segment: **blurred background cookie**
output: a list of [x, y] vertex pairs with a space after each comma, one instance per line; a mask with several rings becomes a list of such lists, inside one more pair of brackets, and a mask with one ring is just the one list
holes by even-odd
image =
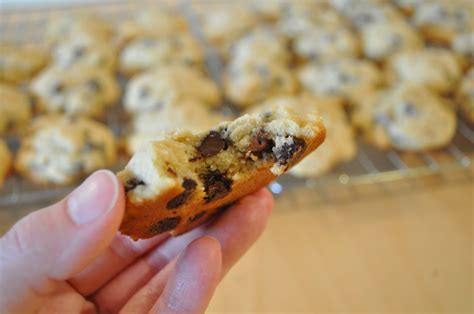
[[0, 136], [11, 131], [20, 131], [28, 123], [31, 118], [31, 99], [24, 93], [19, 90], [15, 87], [7, 84], [0, 83]]
[[0, 81], [3, 81], [13, 83], [20, 83], [31, 78], [48, 63], [48, 57], [42, 50], [31, 47], [12, 45], [13, 44], [0, 43]]

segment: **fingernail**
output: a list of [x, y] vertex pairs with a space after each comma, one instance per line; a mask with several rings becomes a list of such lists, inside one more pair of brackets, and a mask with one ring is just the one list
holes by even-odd
[[71, 218], [76, 224], [87, 224], [99, 218], [113, 208], [116, 202], [118, 195], [118, 188], [117, 181], [114, 174], [107, 170], [102, 170], [94, 173], [81, 184], [77, 189], [72, 192], [67, 201], [68, 211]]

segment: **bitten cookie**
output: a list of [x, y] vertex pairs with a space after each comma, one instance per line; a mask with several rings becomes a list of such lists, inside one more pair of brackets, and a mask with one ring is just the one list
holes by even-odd
[[302, 95], [272, 98], [266, 101], [260, 105], [251, 109], [252, 112], [263, 112], [272, 110], [280, 106], [294, 108], [302, 112], [306, 112], [317, 111], [322, 117], [327, 131], [325, 140], [318, 149], [317, 152], [309, 154], [306, 158], [292, 168], [289, 173], [299, 177], [314, 177], [326, 173], [339, 164], [354, 158], [357, 152], [357, 148], [355, 140], [355, 134], [352, 127], [347, 118], [341, 102], [334, 98], [322, 97], [318, 97], [307, 94]]
[[21, 175], [38, 184], [47, 185], [68, 185], [82, 178], [95, 170], [112, 166], [116, 159], [116, 147], [114, 136], [106, 126], [87, 118], [70, 118], [56, 114], [41, 116], [34, 120], [26, 135], [22, 140], [15, 162], [15, 168]]
[[130, 42], [123, 50], [120, 55], [119, 64], [120, 71], [129, 76], [153, 67], [164, 66], [172, 64], [196, 67], [202, 67], [204, 60], [204, 54], [199, 43], [189, 34], [183, 34], [181, 35], [174, 35], [166, 37], [140, 37]]
[[0, 186], [1, 188], [10, 170], [12, 162], [12, 157], [10, 152], [4, 140], [0, 139]]
[[100, 40], [79, 34], [78, 35], [68, 38], [58, 43], [52, 50], [53, 60], [56, 65], [63, 67], [69, 67], [75, 65], [83, 65], [102, 68], [110, 71], [114, 71], [116, 65], [117, 55], [117, 51], [109, 42]]
[[223, 122], [205, 133], [178, 132], [159, 141], [150, 142], [146, 149], [135, 154], [123, 171], [119, 172], [118, 176], [125, 186], [126, 194], [126, 211], [119, 231], [135, 239], [149, 238], [161, 233], [170, 231], [172, 235], [179, 235], [206, 221], [223, 207], [248, 194], [266, 185], [277, 176], [283, 173], [315, 149], [324, 140], [325, 130], [320, 117], [315, 113], [299, 114], [288, 108], [281, 108], [261, 115], [245, 115], [231, 122]]
[[127, 137], [127, 151], [131, 154], [135, 153], [142, 148], [151, 140], [161, 139], [167, 133], [179, 130], [186, 130], [196, 132], [201, 132], [209, 129], [213, 126], [229, 118], [218, 113], [210, 110], [200, 103], [191, 99], [184, 99], [170, 107], [166, 107], [161, 110], [139, 113], [133, 117], [133, 130], [130, 136]]
[[360, 48], [358, 36], [348, 28], [337, 26], [319, 26], [319, 27], [311, 29], [300, 34], [295, 40], [293, 46], [295, 52], [300, 59], [321, 62], [333, 59], [348, 57], [358, 57]]
[[99, 118], [103, 117], [107, 108], [115, 103], [118, 99], [120, 91], [115, 78], [112, 74], [103, 69], [82, 65], [77, 65], [70, 68], [63, 68], [56, 66], [46, 69], [36, 77], [31, 86], [31, 89], [37, 99], [38, 108], [42, 111], [47, 112], [59, 112], [74, 116], [78, 115]]
[[454, 1], [450, 0], [441, 0], [439, 1], [426, 1], [416, 7], [412, 20], [415, 26], [417, 26], [426, 39], [432, 42], [440, 44], [450, 44], [458, 33], [474, 30], [474, 7], [471, 0], [458, 0]]
[[0, 135], [12, 131], [18, 131], [22, 129], [31, 118], [31, 105], [29, 97], [12, 86], [0, 83]]
[[362, 42], [362, 48], [365, 56], [376, 61], [382, 61], [399, 52], [422, 49], [424, 45], [422, 38], [418, 34], [409, 24], [404, 21], [398, 21], [400, 22], [377, 23], [374, 24], [370, 27], [366, 28], [361, 32]]
[[188, 25], [186, 19], [176, 11], [170, 8], [161, 7], [158, 9], [153, 9], [147, 8], [147, 10], [140, 11], [133, 15], [131, 19], [128, 19], [118, 26], [118, 36], [117, 40], [119, 44], [124, 44], [138, 37], [150, 36], [159, 37], [165, 37], [182, 33], [188, 32]]
[[24, 47], [2, 44], [0, 47], [0, 81], [3, 81], [11, 83], [20, 83], [31, 78], [46, 65], [48, 58], [43, 51], [30, 47]]
[[232, 63], [228, 65], [224, 74], [224, 90], [226, 97], [230, 100], [237, 106], [243, 108], [253, 105], [269, 97], [281, 95], [287, 95], [294, 94], [298, 88], [297, 82], [292, 73], [288, 68], [277, 63], [261, 61], [257, 63], [250, 61], [244, 64], [240, 63]]
[[361, 99], [354, 110], [352, 120], [355, 125], [361, 129], [367, 140], [382, 149], [393, 147], [405, 151], [421, 151], [443, 147], [449, 143], [455, 134], [456, 126], [456, 116], [453, 109], [439, 96], [425, 87], [405, 83], [385, 91], [374, 92]]
[[422, 50], [402, 52], [391, 59], [388, 66], [388, 79], [393, 82], [400, 81], [409, 82], [413, 84], [423, 85], [439, 93], [449, 93], [456, 86], [462, 75], [462, 69], [459, 60], [453, 52], [447, 50], [435, 48], [427, 48]]
[[474, 123], [474, 67], [471, 67], [469, 71], [465, 75], [457, 89], [456, 98], [461, 110], [464, 115], [470, 122]]
[[383, 76], [375, 65], [371, 62], [366, 60], [350, 59], [342, 59], [320, 64], [310, 63], [302, 67], [298, 72], [298, 77], [301, 84], [306, 90], [318, 96], [334, 96], [346, 99], [352, 101], [365, 93], [378, 87], [383, 81]]
[[146, 72], [136, 76], [127, 84], [124, 100], [124, 104], [127, 111], [134, 113], [160, 110], [166, 107], [171, 107], [183, 100], [191, 99], [207, 107], [217, 107], [220, 103], [221, 98], [219, 90], [215, 83], [198, 71], [191, 68], [180, 66], [169, 66]]

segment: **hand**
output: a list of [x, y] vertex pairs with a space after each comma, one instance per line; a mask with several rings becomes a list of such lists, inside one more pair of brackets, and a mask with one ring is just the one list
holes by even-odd
[[219, 281], [239, 258], [243, 255], [262, 233], [273, 206], [273, 201], [269, 192], [263, 189], [240, 200], [213, 222], [199, 227], [181, 236], [172, 238], [165, 234], [149, 239], [135, 242], [117, 232], [124, 213], [124, 189], [111, 171], [102, 170], [95, 173], [65, 199], [56, 204], [33, 213], [20, 220], [0, 241], [0, 309], [7, 312], [57, 312], [80, 313], [109, 312], [202, 313], [207, 306]]

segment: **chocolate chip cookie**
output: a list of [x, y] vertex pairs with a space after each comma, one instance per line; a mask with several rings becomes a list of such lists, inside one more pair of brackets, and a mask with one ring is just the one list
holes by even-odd
[[35, 78], [31, 85], [31, 90], [36, 97], [39, 110], [45, 112], [59, 112], [74, 116], [88, 116], [96, 118], [100, 118], [104, 116], [106, 109], [114, 104], [118, 99], [120, 91], [114, 75], [103, 69], [84, 65], [76, 65], [69, 68], [64, 68], [57, 66], [53, 66], [46, 69]]
[[454, 135], [456, 128], [456, 116], [452, 107], [442, 98], [425, 87], [406, 83], [384, 91], [374, 92], [360, 99], [354, 110], [352, 122], [361, 130], [368, 141], [382, 149], [393, 147], [405, 151], [422, 151], [439, 148], [449, 144]]
[[9, 44], [0, 44], [0, 81], [11, 83], [20, 83], [31, 78], [46, 65], [48, 58], [46, 54], [42, 50], [31, 47], [23, 46], [17, 46]]
[[199, 43], [189, 34], [178, 34], [166, 37], [153, 37], [149, 36], [143, 37], [139, 37], [129, 43], [122, 51], [119, 60], [119, 67], [121, 72], [128, 76], [147, 70], [153, 67], [158, 67], [173, 64], [180, 65], [184, 65], [192, 67], [202, 67], [204, 60], [204, 54]]
[[234, 104], [239, 107], [244, 108], [260, 102], [269, 97], [281, 95], [287, 95], [294, 94], [298, 88], [297, 82], [293, 75], [292, 71], [285, 66], [274, 62], [269, 62], [261, 60], [258, 63], [250, 60], [245, 63], [230, 63], [227, 67], [224, 74], [224, 92], [227, 98]]
[[388, 80], [394, 82], [399, 81], [403, 81], [426, 86], [434, 91], [442, 94], [452, 92], [462, 75], [462, 70], [458, 57], [452, 52], [444, 49], [434, 48], [427, 48], [420, 50], [403, 52], [395, 56], [389, 61], [388, 72]]
[[309, 154], [306, 158], [292, 168], [289, 173], [299, 177], [314, 177], [326, 173], [339, 164], [345, 161], [352, 159], [356, 155], [357, 149], [354, 131], [347, 118], [341, 102], [336, 98], [322, 97], [306, 94], [295, 96], [277, 97], [268, 100], [258, 106], [251, 109], [252, 112], [264, 112], [280, 106], [294, 108], [302, 112], [309, 112], [317, 110], [322, 117], [326, 128], [328, 129], [325, 140], [318, 149], [317, 152]]
[[458, 104], [459, 104], [461, 111], [466, 118], [472, 123], [474, 123], [474, 67], [471, 67], [469, 71], [466, 73], [457, 89], [456, 98]]
[[124, 102], [126, 110], [132, 113], [155, 111], [160, 110], [166, 107], [171, 107], [180, 101], [190, 99], [204, 106], [211, 107], [217, 107], [220, 103], [220, 93], [216, 84], [200, 72], [195, 69], [182, 66], [168, 66], [140, 74], [134, 77], [127, 85], [125, 93]]
[[203, 133], [177, 132], [158, 141], [150, 142], [146, 149], [134, 155], [124, 170], [118, 173], [118, 177], [123, 183], [126, 193], [126, 211], [119, 231], [135, 239], [149, 238], [161, 233], [170, 231], [172, 235], [181, 234], [202, 223], [214, 215], [219, 209], [264, 186], [291, 167], [316, 148], [324, 140], [325, 130], [320, 117], [315, 113], [299, 114], [289, 108], [279, 108], [262, 114], [245, 115], [231, 122], [224, 122]]
[[12, 161], [12, 157], [10, 152], [4, 140], [0, 139], [0, 186], [1, 188], [7, 176], [10, 171]]
[[56, 114], [37, 117], [28, 129], [26, 135], [22, 140], [15, 162], [15, 168], [22, 175], [35, 183], [43, 185], [67, 185], [77, 181], [93, 171], [103, 168], [112, 166], [116, 159], [116, 147], [114, 136], [106, 126], [84, 117], [78, 118], [71, 118]]
[[19, 131], [27, 124], [31, 117], [31, 99], [25, 94], [21, 92], [16, 88], [10, 85], [0, 83], [0, 135], [12, 131]]
[[351, 59], [341, 59], [320, 64], [314, 63], [310, 63], [302, 67], [298, 72], [298, 77], [301, 84], [306, 90], [318, 96], [333, 96], [343, 98], [350, 101], [359, 97], [369, 90], [373, 90], [383, 83], [383, 76], [375, 64], [367, 60]]

